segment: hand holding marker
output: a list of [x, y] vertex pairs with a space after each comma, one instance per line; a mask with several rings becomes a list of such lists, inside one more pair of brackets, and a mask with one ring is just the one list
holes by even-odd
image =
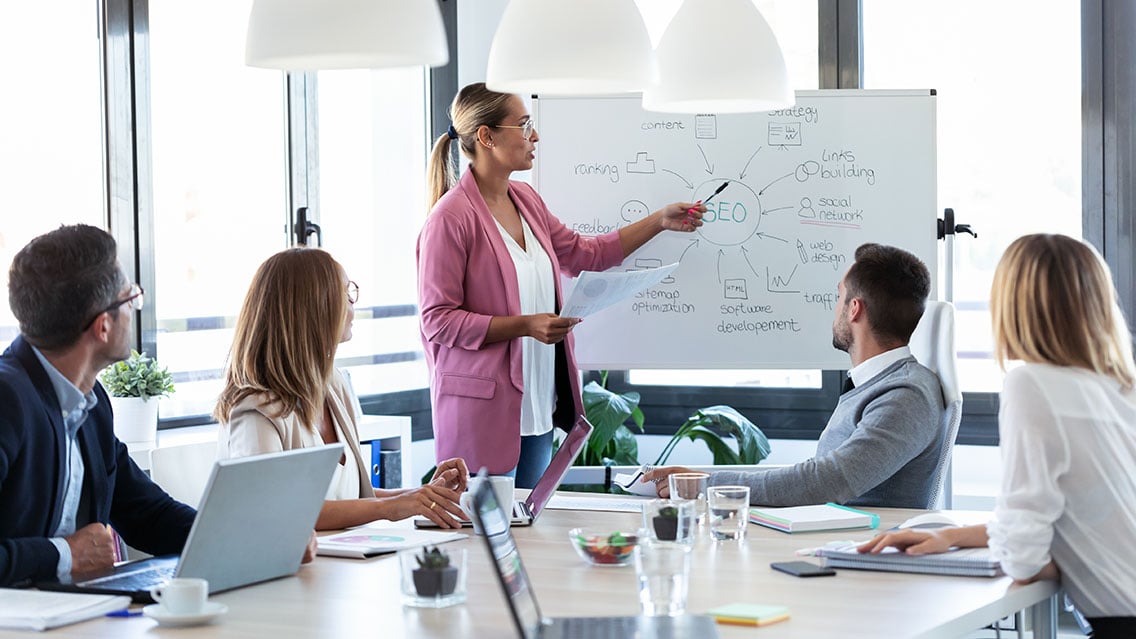
[[[695, 203], [697, 204], [706, 204], [727, 187], [729, 183], [728, 181], [725, 181], [708, 197], [704, 200], [701, 200]], [[692, 208], [688, 210], [688, 223], [695, 209]]]

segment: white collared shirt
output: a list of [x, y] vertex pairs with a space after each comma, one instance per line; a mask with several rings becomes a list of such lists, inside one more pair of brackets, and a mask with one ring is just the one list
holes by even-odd
[[903, 346], [879, 354], [866, 360], [850, 370], [847, 375], [852, 379], [854, 385], [858, 387], [866, 383], [896, 362], [911, 356], [910, 346]]

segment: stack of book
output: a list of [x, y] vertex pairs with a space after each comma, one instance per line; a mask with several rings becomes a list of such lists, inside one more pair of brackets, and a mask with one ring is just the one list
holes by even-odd
[[779, 508], [750, 508], [749, 522], [788, 533], [863, 528], [876, 528], [879, 524], [879, 517], [875, 514], [832, 503], [827, 504]]

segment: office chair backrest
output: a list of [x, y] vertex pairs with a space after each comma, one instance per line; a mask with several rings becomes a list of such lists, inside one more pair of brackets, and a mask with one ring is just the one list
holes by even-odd
[[217, 442], [210, 441], [201, 443], [176, 446], [159, 447], [151, 451], [151, 478], [175, 499], [195, 508], [199, 505], [214, 464], [217, 459]]
[[954, 306], [947, 302], [928, 301], [924, 313], [911, 337], [910, 346], [913, 356], [922, 364], [938, 375], [942, 389], [945, 407], [943, 425], [945, 436], [943, 449], [935, 471], [933, 494], [946, 509], [951, 507], [951, 491], [950, 462], [962, 415], [962, 394], [958, 379], [954, 313]]

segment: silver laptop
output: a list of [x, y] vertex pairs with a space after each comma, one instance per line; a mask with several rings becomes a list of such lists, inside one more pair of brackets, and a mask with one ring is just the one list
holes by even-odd
[[206, 578], [213, 593], [293, 574], [297, 571], [325, 497], [335, 467], [343, 451], [342, 443], [216, 462], [208, 481], [200, 507], [180, 557], [166, 556], [121, 563], [106, 574], [69, 584], [50, 582], [35, 584], [42, 589], [129, 595], [137, 602], [151, 601], [149, 590], [175, 577]]
[[[549, 465], [525, 500], [518, 500], [513, 503], [511, 513], [511, 526], [525, 526], [533, 524], [547, 504], [586, 444], [594, 427], [581, 415], [566, 436], [553, 456]], [[435, 528], [439, 526], [431, 520], [424, 517], [415, 517], [414, 522], [418, 528]], [[462, 521], [462, 527], [472, 527], [472, 521]]]
[[[488, 482], [483, 482], [473, 496], [473, 516], [485, 533], [484, 537], [491, 564], [497, 573], [504, 597], [509, 606], [519, 636], [523, 639], [565, 639], [569, 638], [592, 639], [603, 637], [648, 637], [662, 639], [712, 639], [719, 636], [713, 619], [703, 616], [686, 615], [674, 617], [596, 617], [546, 618], [542, 615], [506, 518]], [[636, 591], [628, 591], [627, 597], [636, 598]]]

